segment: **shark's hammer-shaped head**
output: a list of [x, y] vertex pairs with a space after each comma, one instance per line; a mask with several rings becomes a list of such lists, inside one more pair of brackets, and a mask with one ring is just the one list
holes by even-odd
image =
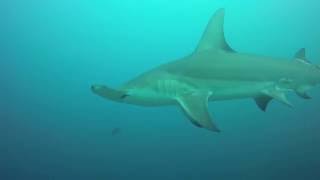
[[152, 89], [140, 87], [135, 87], [128, 89], [113, 89], [103, 85], [94, 85], [90, 88], [94, 93], [104, 98], [114, 101], [122, 103], [132, 104], [136, 105], [147, 106], [151, 106], [160, 105], [171, 104], [172, 102], [169, 97], [162, 96], [158, 94], [154, 91]]
[[90, 88], [94, 93], [102, 97], [113, 101], [130, 104], [140, 105], [145, 106], [150, 106], [167, 105], [173, 103], [173, 99], [170, 93], [168, 88], [171, 88], [176, 85], [171, 81], [167, 75], [160, 73], [152, 71], [144, 74], [138, 77], [131, 80], [123, 85], [119, 88], [115, 89], [102, 85], [94, 85]]
[[128, 96], [125, 91], [116, 90], [103, 85], [92, 85], [91, 88], [92, 92], [100, 96], [111, 100], [114, 101], [120, 102]]
[[135, 90], [121, 88], [117, 89], [111, 88], [104, 85], [92, 85], [91, 88], [92, 92], [97, 95], [106, 99], [117, 102], [122, 103], [132, 104], [141, 105], [145, 105], [141, 103], [143, 100], [143, 95], [142, 97], [141, 93], [137, 93], [139, 89], [135, 89]]

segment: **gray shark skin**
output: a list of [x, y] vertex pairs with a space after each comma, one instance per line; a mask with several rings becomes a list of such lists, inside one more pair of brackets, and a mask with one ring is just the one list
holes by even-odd
[[308, 62], [305, 56], [305, 48], [299, 50], [291, 60], [281, 59], [238, 53], [231, 48], [225, 40], [223, 27], [224, 21], [224, 9], [220, 9], [213, 15], [196, 49], [192, 54], [180, 59], [160, 66], [141, 75], [125, 84], [116, 90], [103, 85], [93, 85], [91, 88], [94, 93], [105, 98], [118, 102], [146, 106], [177, 105], [181, 107], [192, 123], [198, 127], [204, 128], [212, 131], [219, 132], [219, 128], [213, 122], [208, 109], [208, 101], [213, 101], [244, 98], [253, 98], [260, 109], [265, 111], [269, 102], [273, 99], [278, 101], [288, 106], [292, 106], [285, 96], [287, 92], [292, 91], [303, 98], [310, 99], [306, 91], [320, 83], [320, 70], [319, 66], [313, 65]]

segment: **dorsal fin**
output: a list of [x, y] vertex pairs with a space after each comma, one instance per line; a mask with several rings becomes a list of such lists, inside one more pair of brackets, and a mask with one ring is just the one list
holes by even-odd
[[304, 60], [304, 61], [308, 62], [307, 58], [306, 57], [306, 52], [305, 48], [301, 48], [295, 55], [295, 58], [300, 60]]
[[197, 53], [211, 49], [222, 49], [228, 51], [233, 51], [227, 43], [225, 39], [224, 32], [224, 16], [225, 12], [224, 9], [219, 9], [212, 17], [208, 24], [204, 33], [195, 51], [195, 53]]

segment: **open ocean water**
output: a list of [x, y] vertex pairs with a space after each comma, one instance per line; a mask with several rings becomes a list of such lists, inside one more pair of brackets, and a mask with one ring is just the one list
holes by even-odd
[[154, 0], [4, 0], [0, 2], [0, 136], [0, 180], [260, 180], [303, 180], [320, 180], [320, 88], [315, 88], [309, 92], [313, 100], [304, 100], [291, 93], [289, 97], [295, 107], [291, 109], [273, 100], [266, 113], [260, 111], [252, 99], [212, 102], [209, 109], [222, 132], [214, 133], [193, 126], [178, 107], [170, 107], [148, 108], [116, 103], [102, 99], [91, 92], [90, 87], [92, 83], [101, 83], [116, 87], [141, 73], [154, 67], [189, 54], [194, 50], [212, 14], [219, 8], [226, 8], [225, 37], [230, 44], [236, 51], [277, 57], [290, 58], [302, 47], [306, 47], [308, 59], [315, 64], [320, 64], [320, 1], [314, 0]]

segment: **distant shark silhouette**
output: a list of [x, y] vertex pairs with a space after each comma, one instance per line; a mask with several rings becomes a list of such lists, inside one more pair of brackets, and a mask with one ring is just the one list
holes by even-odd
[[320, 83], [320, 67], [309, 63], [306, 59], [305, 54], [305, 49], [302, 49], [296, 53], [294, 60], [278, 59], [238, 53], [233, 50], [226, 42], [223, 29], [224, 19], [224, 9], [220, 9], [212, 17], [195, 51], [190, 55], [179, 60], [162, 65], [135, 78], [116, 90], [102, 85], [93, 85], [91, 88], [93, 92], [103, 97], [114, 101], [145, 106], [178, 105], [182, 108], [193, 124], [199, 127], [218, 132], [221, 130], [212, 122], [208, 109], [208, 101], [224, 100], [242, 98], [253, 98], [260, 109], [265, 111], [269, 102], [273, 99], [291, 107], [291, 103], [287, 99], [285, 93], [289, 91], [293, 91], [303, 98], [310, 99], [306, 91]]

